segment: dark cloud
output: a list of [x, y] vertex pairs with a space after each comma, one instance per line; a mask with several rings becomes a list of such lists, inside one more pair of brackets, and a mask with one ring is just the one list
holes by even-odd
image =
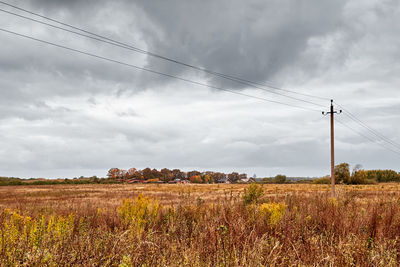
[[[260, 176], [280, 174], [312, 176], [329, 173], [329, 120], [318, 112], [303, 111], [213, 90], [81, 55], [0, 32], [0, 175], [58, 177], [88, 175], [104, 175], [109, 167], [164, 167], [188, 169], [192, 168], [229, 171], [243, 171]], [[328, 1], [295, 0], [241, 1], [126, 1], [68, 1], [33, 0], [14, 4], [161, 55], [215, 71], [238, 76], [258, 82], [271, 81], [299, 92], [333, 97], [369, 125], [398, 142], [398, 118], [400, 75], [399, 50], [400, 38], [398, 34], [400, 7], [399, 1]], [[1, 27], [124, 62], [278, 101], [305, 106], [306, 104], [249, 88], [241, 84], [226, 81], [148, 56], [76, 36], [5, 14], [0, 13]], [[337, 161], [346, 161], [352, 164], [361, 163], [367, 168], [398, 168], [397, 155], [381, 148], [382, 143], [374, 144], [337, 123]], [[340, 121], [365, 134], [369, 133], [343, 115]], [[328, 106], [330, 101], [308, 99]], [[4, 9], [13, 10], [1, 4]]]
[[[340, 25], [345, 1], [252, 1], [248, 2], [236, 1], [217, 1], [187, 2], [183, 3], [176, 1], [138, 1], [138, 5], [142, 7], [148, 15], [157, 25], [157, 31], [161, 30], [161, 34], [149, 34], [147, 40], [151, 49], [160, 53], [169, 55], [173, 58], [219, 72], [238, 75], [257, 82], [273, 79], [278, 72], [297, 61], [302, 52], [307, 48], [308, 40], [313, 37], [326, 36], [337, 30]], [[157, 67], [170, 72], [179, 73], [183, 71], [181, 67], [161, 62], [157, 59], [149, 58], [149, 66]], [[214, 79], [214, 84], [222, 81]], [[317, 58], [313, 58], [309, 61], [318, 60]], [[329, 16], [325, 15], [329, 11]]]

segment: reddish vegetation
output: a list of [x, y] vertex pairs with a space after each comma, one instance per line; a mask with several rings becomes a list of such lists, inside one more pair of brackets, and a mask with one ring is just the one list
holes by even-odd
[[[58, 265], [165, 266], [316, 266], [398, 266], [400, 247], [400, 192], [397, 184], [362, 186], [342, 186], [338, 188], [339, 195], [337, 199], [329, 199], [327, 185], [267, 185], [252, 198], [248, 185], [108, 185], [13, 187], [0, 188], [0, 239], [0, 265]], [[134, 200], [122, 202], [125, 197]], [[140, 192], [145, 196], [137, 198]]]

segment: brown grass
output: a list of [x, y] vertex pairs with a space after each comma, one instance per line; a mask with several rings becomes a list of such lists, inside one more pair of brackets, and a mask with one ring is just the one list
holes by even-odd
[[[0, 264], [5, 266], [14, 265], [38, 265], [169, 266], [385, 266], [398, 266], [400, 257], [400, 184], [386, 184], [350, 186], [337, 186], [338, 199], [329, 199], [329, 185], [264, 185], [262, 198], [255, 204], [245, 205], [241, 198], [249, 185], [143, 185], [132, 185], [73, 185], [0, 187]], [[135, 199], [123, 205], [123, 199]], [[262, 207], [262, 203], [273, 203]], [[137, 198], [141, 194], [146, 198]]]

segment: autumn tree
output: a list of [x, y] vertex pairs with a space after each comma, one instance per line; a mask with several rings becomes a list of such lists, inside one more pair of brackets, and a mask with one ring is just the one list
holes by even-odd
[[215, 182], [224, 182], [226, 179], [226, 174], [220, 172], [216, 172], [212, 175], [213, 177]]
[[203, 182], [200, 175], [195, 175], [190, 177], [190, 182], [193, 183], [201, 183]]
[[285, 175], [279, 174], [275, 176], [273, 180], [274, 180], [275, 183], [281, 184], [286, 182], [287, 177]]
[[230, 173], [232, 174], [228, 174], [228, 178], [229, 182], [234, 183], [238, 182], [240, 178], [239, 173], [235, 172]]
[[173, 169], [172, 171], [173, 179], [178, 179], [183, 180], [185, 179], [185, 175], [184, 172], [180, 171], [182, 170], [177, 169]]
[[366, 171], [361, 169], [361, 165], [357, 164], [353, 170], [351, 178], [351, 184], [362, 184], [367, 182], [367, 175]]
[[124, 179], [147, 180], [154, 180], [159, 179], [166, 182], [176, 179], [185, 180], [185, 179], [194, 181], [196, 183], [203, 183], [225, 182], [227, 178], [231, 183], [235, 183], [241, 180], [247, 179], [247, 174], [239, 174], [236, 172], [232, 172], [231, 174], [227, 175], [221, 172], [206, 171], [202, 173], [196, 170], [190, 171], [186, 173], [178, 169], [171, 170], [167, 168], [164, 168], [159, 171], [156, 169], [151, 169], [148, 167], [142, 170], [131, 168], [127, 170], [124, 170], [116, 168], [111, 168], [108, 172], [107, 176], [112, 179]]
[[161, 174], [158, 170], [154, 168], [154, 169], [151, 170], [152, 175], [153, 179], [160, 178], [161, 178]]
[[400, 174], [393, 170], [368, 170], [367, 173], [367, 179], [374, 182], [383, 182], [396, 181], [400, 181]]
[[134, 178], [136, 171], [137, 171], [136, 168], [131, 168], [129, 169], [128, 169], [125, 175], [125, 178], [130, 179]]
[[351, 178], [351, 183], [354, 184], [363, 184], [367, 182], [367, 175], [365, 170], [359, 170], [355, 172], [354, 172]]
[[143, 176], [143, 172], [142, 170], [138, 170], [133, 174], [132, 179], [141, 180], [145, 179], [144, 178]]
[[335, 166], [334, 171], [336, 183], [342, 183], [349, 184], [351, 181], [351, 177], [348, 163], [342, 163], [340, 164]]
[[156, 178], [154, 177], [151, 169], [150, 168], [146, 168], [142, 170], [142, 175], [145, 180], [152, 179]]
[[213, 176], [208, 175], [210, 174], [205, 174], [203, 177], [204, 184], [205, 183], [213, 183], [214, 181], [212, 177]]
[[161, 177], [159, 178], [163, 181], [168, 182], [168, 181], [173, 180], [173, 175], [172, 171], [166, 168], [164, 168], [160, 170]]
[[124, 170], [118, 169], [120, 168], [111, 168], [108, 172], [107, 176], [111, 179], [117, 179], [122, 178], [122, 175]]
[[188, 177], [196, 176], [201, 175], [201, 172], [194, 170], [193, 171], [189, 171], [187, 174]]

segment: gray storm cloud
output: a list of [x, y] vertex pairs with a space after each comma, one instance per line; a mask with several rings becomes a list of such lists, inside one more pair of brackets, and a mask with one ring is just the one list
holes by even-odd
[[[230, 94], [110, 63], [0, 32], [0, 175], [29, 177], [34, 176], [57, 177], [88, 175], [104, 176], [109, 167], [147, 167], [234, 171], [243, 171], [261, 176], [282, 173], [295, 176], [323, 175], [329, 171], [328, 121], [317, 112], [303, 111]], [[262, 83], [272, 80], [277, 84], [300, 92], [331, 97], [347, 107], [369, 125], [398, 142], [400, 66], [400, 38], [398, 34], [400, 7], [399, 1], [297, 1], [293, 0], [209, 1], [66, 1], [32, 0], [27, 2], [10, 1], [10, 3], [168, 57], [214, 71], [229, 74]], [[272, 95], [244, 85], [224, 80], [159, 59], [76, 36], [0, 12], [0, 27], [139, 66], [269, 99], [300, 105], [304, 103]], [[362, 164], [367, 168], [398, 168], [398, 156], [380, 147], [382, 140], [374, 144], [337, 124], [337, 160]], [[337, 119], [361, 132], [345, 115]], [[0, 4], [1, 9], [22, 13]], [[330, 102], [312, 99], [325, 106]]]
[[[160, 34], [150, 34], [148, 39], [150, 48], [163, 54], [171, 55], [175, 58], [219, 72], [242, 76], [253, 81], [260, 82], [271, 79], [281, 70], [296, 62], [307, 47], [309, 39], [313, 37], [325, 36], [337, 31], [342, 23], [342, 12], [346, 1], [207, 1], [195, 2], [165, 1], [139, 1], [138, 3], [155, 23]], [[182, 68], [172, 69], [170, 64], [163, 64], [162, 69], [181, 73]], [[150, 59], [149, 65], [160, 67], [160, 61], [156, 59]], [[310, 58], [311, 63], [317, 65], [318, 58]], [[213, 79], [213, 83], [221, 83], [220, 80]]]

